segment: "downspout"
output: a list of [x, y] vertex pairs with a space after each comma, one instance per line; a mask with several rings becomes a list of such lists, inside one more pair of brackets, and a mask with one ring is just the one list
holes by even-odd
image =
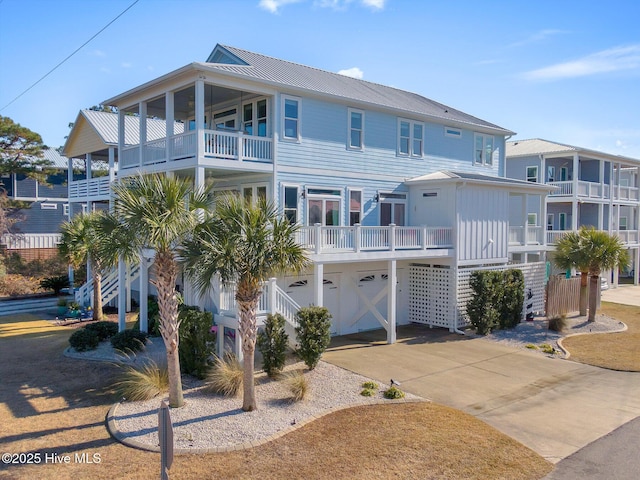
[[459, 295], [458, 286], [458, 258], [459, 254], [458, 233], [459, 227], [458, 196], [458, 191], [466, 185], [466, 180], [461, 183], [463, 184], [456, 187], [455, 205], [456, 219], [456, 224], [454, 232], [454, 247], [455, 251], [454, 260], [454, 272], [455, 276], [454, 283], [454, 297], [455, 301], [454, 310], [453, 324], [450, 329], [452, 332], [464, 335], [466, 333], [457, 327], [458, 317], [458, 293]]

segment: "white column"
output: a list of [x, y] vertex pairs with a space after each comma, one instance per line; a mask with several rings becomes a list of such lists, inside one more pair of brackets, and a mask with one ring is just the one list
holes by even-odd
[[314, 305], [319, 306], [324, 306], [323, 303], [323, 269], [324, 265], [321, 263], [314, 263]]
[[195, 120], [197, 139], [197, 158], [200, 158], [204, 156], [204, 115], [205, 117], [204, 106], [205, 99], [204, 90], [204, 80], [198, 79], [195, 83]]
[[87, 152], [86, 157], [86, 179], [89, 180], [92, 178], [92, 154]]
[[118, 265], [118, 313], [119, 331], [122, 331], [126, 329], [126, 264], [120, 257]]
[[578, 227], [578, 203], [577, 198], [578, 192], [579, 168], [579, 156], [577, 153], [573, 155], [573, 182], [572, 209], [571, 230], [577, 231]]
[[604, 218], [604, 204], [600, 203], [599, 205], [598, 203], [598, 222], [597, 229], [599, 230], [603, 230], [604, 226], [603, 221], [604, 221], [603, 216]]
[[147, 140], [147, 102], [139, 102], [139, 134], [140, 142], [139, 146], [140, 166], [144, 165], [144, 152], [145, 144]]
[[640, 248], [636, 248], [635, 251], [634, 263], [633, 268], [634, 269], [633, 276], [634, 285], [638, 285], [639, 283], [640, 261]]
[[148, 332], [148, 304], [147, 300], [148, 296], [148, 259], [141, 255], [140, 258], [140, 271], [139, 280], [140, 286], [139, 307], [140, 331], [144, 332]]
[[165, 106], [166, 128], [166, 135], [167, 139], [166, 144], [166, 157], [168, 161], [171, 158], [172, 154], [172, 143], [171, 138], [174, 134], [175, 113], [174, 100], [174, 92], [165, 92]]
[[109, 182], [110, 184], [114, 182], [115, 180], [115, 149], [112, 145], [108, 150], [108, 162]]
[[388, 284], [387, 307], [387, 320], [388, 324], [387, 329], [387, 343], [392, 344], [396, 342], [396, 323], [397, 301], [397, 269], [396, 260], [388, 260]]
[[601, 198], [606, 198], [604, 194], [604, 166], [605, 162], [601, 159], [599, 162], [599, 176], [600, 182]]
[[119, 162], [123, 161], [122, 160], [122, 156], [123, 150], [125, 143], [125, 115], [123, 109], [118, 109], [118, 152]]
[[132, 288], [131, 281], [131, 265], [126, 265], [125, 275], [126, 293], [126, 311], [129, 312], [132, 310], [132, 301], [131, 303], [132, 294], [131, 296], [132, 291], [131, 286]]

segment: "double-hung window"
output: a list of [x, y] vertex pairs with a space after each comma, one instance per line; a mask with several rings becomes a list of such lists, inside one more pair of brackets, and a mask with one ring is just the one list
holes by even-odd
[[291, 140], [300, 140], [300, 99], [295, 97], [287, 97], [283, 97], [283, 138]]
[[538, 182], [538, 167], [536, 166], [528, 166], [526, 169], [527, 181], [535, 183]]
[[361, 150], [363, 148], [364, 132], [364, 112], [350, 108], [348, 111], [349, 118], [348, 137], [348, 147], [351, 149]]
[[493, 135], [475, 134], [475, 139], [474, 162], [477, 165], [482, 165], [493, 166], [493, 157], [495, 149], [495, 141]]
[[423, 155], [424, 141], [424, 127], [422, 123], [403, 119], [398, 119], [398, 155], [420, 157]]
[[267, 103], [266, 98], [255, 102], [248, 103], [243, 106], [243, 127], [245, 132], [250, 135], [265, 137], [267, 136]]
[[352, 226], [361, 223], [362, 217], [362, 190], [348, 189], [349, 207], [349, 225]]
[[291, 224], [295, 224], [299, 222], [298, 207], [298, 186], [284, 186], [283, 190], [284, 202], [284, 214]]

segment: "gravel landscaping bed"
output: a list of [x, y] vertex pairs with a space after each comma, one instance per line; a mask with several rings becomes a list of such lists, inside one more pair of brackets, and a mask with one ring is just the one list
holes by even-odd
[[[174, 429], [175, 450], [192, 452], [231, 449], [268, 440], [283, 434], [304, 423], [336, 409], [375, 402], [398, 402], [398, 400], [385, 400], [381, 394], [387, 386], [379, 383], [380, 388], [374, 397], [362, 397], [362, 383], [370, 379], [321, 361], [313, 371], [308, 371], [302, 362], [286, 366], [285, 371], [302, 370], [309, 383], [310, 391], [308, 399], [298, 402], [292, 402], [286, 385], [281, 381], [271, 380], [262, 372], [256, 374], [256, 394], [258, 409], [252, 412], [242, 412], [242, 397], [228, 397], [204, 392], [201, 381], [188, 377], [183, 377], [185, 406], [170, 410]], [[120, 402], [111, 412], [111, 425], [117, 429], [116, 436], [122, 442], [150, 449], [157, 449], [159, 443], [157, 431], [159, 406], [161, 398], [140, 402]], [[420, 401], [419, 397], [407, 393], [404, 401]], [[163, 399], [168, 402], [168, 396]]]

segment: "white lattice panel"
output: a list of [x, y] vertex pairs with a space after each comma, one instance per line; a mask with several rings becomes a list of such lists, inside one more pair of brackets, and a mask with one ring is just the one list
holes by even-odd
[[499, 266], [458, 269], [458, 296], [457, 300], [458, 314], [458, 327], [468, 326], [469, 322], [466, 313], [466, 304], [471, 299], [472, 291], [469, 284], [471, 273], [474, 271], [489, 270], [494, 271], [504, 271], [510, 269], [518, 269], [523, 272], [525, 285], [525, 306], [527, 302], [527, 293], [530, 288], [533, 295], [533, 312], [544, 312], [544, 298], [546, 266], [544, 262], [535, 262], [537, 263], [517, 264]]
[[452, 270], [448, 268], [437, 268], [425, 266], [411, 265], [409, 271], [409, 321], [447, 328], [451, 326], [455, 313], [452, 291], [454, 286]]

